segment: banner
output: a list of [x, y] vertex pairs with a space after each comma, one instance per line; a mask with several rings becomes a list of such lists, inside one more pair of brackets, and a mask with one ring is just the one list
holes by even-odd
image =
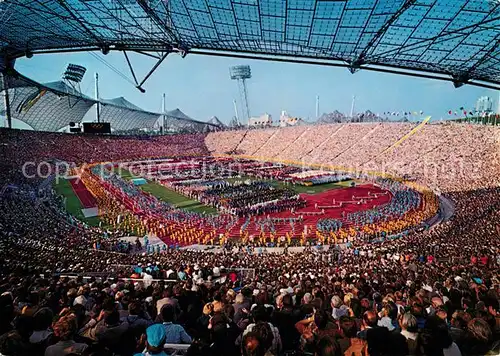
[[19, 113], [26, 113], [45, 95], [47, 91], [44, 89], [42, 89], [37, 92], [34, 93], [27, 98], [22, 102], [21, 102], [15, 110]]

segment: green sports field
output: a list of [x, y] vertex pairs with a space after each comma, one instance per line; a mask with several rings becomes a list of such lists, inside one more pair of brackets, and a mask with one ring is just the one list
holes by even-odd
[[[151, 194], [164, 201], [174, 205], [179, 208], [198, 213], [214, 214], [218, 213], [217, 209], [209, 206], [204, 205], [197, 201], [189, 198], [172, 190], [153, 181], [148, 180], [146, 184], [139, 186], [142, 190], [147, 192]], [[134, 176], [127, 170], [121, 169], [119, 173], [122, 177], [127, 180], [131, 180]]]
[[[300, 194], [304, 193], [309, 194], [314, 194], [321, 193], [328, 190], [337, 189], [342, 188], [349, 187], [354, 180], [349, 180], [341, 182], [335, 183], [330, 183], [312, 186], [294, 185], [287, 185], [280, 181], [274, 180], [267, 181], [277, 187], [289, 188]], [[225, 180], [232, 182], [239, 180], [257, 180], [255, 177], [245, 176], [240, 178], [230, 178]]]
[[[141, 189], [151, 194], [164, 201], [186, 210], [199, 213], [214, 214], [218, 213], [217, 209], [202, 204], [196, 200], [191, 199], [153, 181], [149, 181], [145, 184], [140, 186]], [[298, 193], [303, 193], [314, 194], [323, 192], [329, 190], [342, 188], [350, 186], [352, 180], [336, 183], [331, 183], [309, 187], [298, 185], [286, 185], [279, 181], [273, 180], [269, 182], [278, 187], [287, 187], [292, 189]], [[125, 179], [129, 180], [133, 178], [131, 173], [129, 171], [122, 169], [120, 175]], [[241, 180], [242, 178], [229, 178], [228, 181], [232, 181]], [[254, 180], [256, 178], [248, 177], [243, 178]]]
[[[179, 208], [194, 212], [209, 214], [218, 214], [217, 209], [202, 204], [196, 200], [191, 199], [153, 181], [148, 180], [146, 184], [139, 186], [142, 190], [151, 194], [158, 198]], [[62, 179], [54, 185], [55, 190], [66, 198], [66, 209], [74, 216], [92, 226], [99, 226], [99, 217], [85, 218], [81, 211], [82, 207], [80, 202], [73, 190], [69, 181]], [[331, 183], [313, 186], [287, 185], [280, 181], [272, 180], [269, 182], [277, 187], [284, 187], [292, 189], [298, 193], [315, 194], [329, 190], [342, 188], [350, 186], [352, 180], [336, 183]], [[134, 178], [131, 172], [122, 168], [117, 172], [123, 178], [127, 180]], [[226, 179], [230, 182], [245, 179], [256, 180], [254, 177], [245, 176], [240, 178], [232, 178]]]

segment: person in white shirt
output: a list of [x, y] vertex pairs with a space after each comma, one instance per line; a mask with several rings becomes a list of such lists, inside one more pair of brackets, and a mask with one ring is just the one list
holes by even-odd
[[348, 314], [348, 310], [347, 306], [343, 305], [341, 298], [338, 296], [334, 296], [331, 298], [332, 316], [335, 320], [339, 320], [342, 316], [347, 316]]

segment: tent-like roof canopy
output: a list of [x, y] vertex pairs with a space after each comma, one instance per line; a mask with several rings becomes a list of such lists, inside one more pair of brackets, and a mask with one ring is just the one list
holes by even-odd
[[[71, 122], [81, 122], [89, 111], [98, 101], [80, 93], [74, 88], [62, 81], [53, 82], [42, 84], [36, 82], [17, 73], [10, 75], [4, 75], [0, 77], [0, 94], [2, 94], [3, 80], [7, 80], [11, 116], [30, 125], [34, 130], [51, 131], [56, 131], [66, 126]], [[109, 122], [113, 129], [121, 131], [153, 127], [163, 113], [157, 113], [145, 111], [123, 98], [123, 97], [106, 100], [99, 100], [100, 106], [100, 118], [102, 122]], [[207, 126], [215, 126], [211, 124], [193, 120], [179, 110], [175, 109], [164, 114], [171, 123], [170, 128], [176, 130], [205, 131]], [[0, 104], [0, 114], [4, 115], [4, 107]]]
[[222, 128], [226, 126], [226, 125], [219, 120], [217, 116], [213, 116], [209, 121], [208, 119], [208, 123], [210, 123], [218, 126]]
[[[25, 81], [24, 85], [20, 85], [18, 78], [18, 86], [8, 90], [11, 114], [12, 118], [19, 120], [27, 124], [36, 130], [47, 131], [56, 131], [66, 126], [71, 122], [81, 122], [86, 114], [96, 102], [85, 96], [78, 96], [74, 95], [74, 89], [61, 82], [48, 83], [45, 85], [34, 85], [35, 83], [31, 81]], [[2, 104], [0, 114], [4, 115], [4, 107]]]
[[361, 68], [419, 75], [423, 72], [433, 73], [429, 76], [452, 80], [457, 84], [469, 82], [474, 84], [489, 83], [500, 86], [500, 1], [496, 0], [183, 0], [157, 1], [134, 0], [2, 0], [0, 4], [0, 51], [13, 58], [30, 53], [48, 51], [101, 49], [122, 50], [163, 51], [174, 48], [193, 53], [272, 55], [306, 59], [347, 66], [353, 71]]

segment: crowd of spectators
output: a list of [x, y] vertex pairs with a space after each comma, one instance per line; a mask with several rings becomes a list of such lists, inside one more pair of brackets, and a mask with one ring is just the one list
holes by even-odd
[[[4, 217], [1, 242], [0, 285], [1, 328], [0, 351], [5, 355], [65, 355], [70, 354], [129, 355], [146, 350], [151, 354], [161, 354], [163, 344], [188, 344], [188, 355], [280, 355], [285, 354], [350, 355], [495, 355], [499, 341], [500, 244], [494, 228], [499, 216], [498, 188], [495, 192], [481, 191], [467, 196], [475, 209], [472, 213], [464, 202], [458, 202], [456, 219], [424, 233], [414, 233], [402, 239], [375, 244], [358, 242], [343, 249], [312, 248], [298, 253], [256, 253], [236, 245], [221, 252], [175, 250], [153, 255], [120, 255], [85, 248], [85, 239], [80, 233], [68, 238], [67, 231], [53, 228], [50, 241], [33, 220], [38, 213]], [[101, 271], [101, 278], [82, 279], [88, 271]], [[254, 275], [245, 275], [235, 272], [237, 268], [253, 269]], [[30, 235], [30, 239], [14, 236], [17, 232]], [[12, 220], [28, 227], [22, 231]], [[152, 281], [151, 278], [166, 278], [170, 281]], [[127, 281], [128, 277], [144, 279], [140, 281]], [[81, 276], [76, 278], [60, 277], [75, 274]]]
[[[407, 146], [412, 142], [421, 143], [422, 160], [431, 159], [439, 164], [462, 154], [465, 171], [476, 163], [481, 164], [476, 176], [460, 175], [453, 180], [439, 177], [434, 183], [455, 203], [454, 217], [428, 230], [412, 232], [401, 238], [374, 243], [357, 240], [339, 248], [318, 246], [298, 252], [258, 252], [229, 242], [223, 251], [207, 252], [174, 249], [154, 254], [124, 254], [95, 248], [95, 242], [104, 239], [104, 230], [88, 227], [64, 214], [56, 197], [31, 194], [29, 181], [19, 177], [20, 167], [25, 160], [62, 159], [77, 162], [128, 159], [148, 154], [172, 155], [191, 146], [192, 153], [203, 154], [208, 150], [200, 137], [170, 138], [173, 144], [146, 141], [125, 143], [126, 139], [93, 137], [1, 130], [2, 182], [16, 184], [16, 189], [2, 190], [0, 201], [0, 354], [5, 355], [167, 355], [173, 352], [166, 344], [185, 344], [189, 355], [428, 355], [494, 355], [499, 353], [500, 327], [500, 227], [500, 190], [498, 186], [496, 142], [498, 133], [494, 128], [451, 125], [428, 127], [382, 157], [393, 157], [411, 151]], [[473, 143], [481, 142], [476, 152], [467, 153]], [[238, 268], [252, 269], [253, 274], [237, 273]], [[417, 169], [410, 174], [426, 182]], [[376, 129], [382, 140], [386, 128]], [[370, 135], [371, 127], [358, 135]]]
[[[227, 133], [213, 133], [206, 140], [209, 151], [216, 154], [223, 154], [229, 151], [241, 154], [266, 158], [318, 164], [387, 173], [399, 176], [406, 176], [445, 192], [496, 186], [500, 172], [500, 128], [492, 126], [450, 123], [442, 124], [427, 124], [417, 130], [417, 124], [407, 123], [354, 123], [352, 124], [327, 124], [310, 126], [304, 131], [298, 128], [279, 128], [259, 130], [249, 130], [247, 134], [238, 133], [239, 136], [232, 141], [225, 140], [220, 143], [216, 138], [220, 135], [229, 137]], [[230, 144], [236, 145], [229, 149]]]
[[40, 162], [56, 163], [56, 161], [63, 161], [78, 164], [108, 161], [118, 162], [116, 161], [146, 158], [183, 156], [196, 155], [204, 155], [209, 154], [204, 142], [205, 134], [191, 134], [158, 136], [138, 139], [134, 137], [118, 136], [102, 136], [45, 132], [37, 132], [26, 130], [11, 130], [0, 128], [0, 153], [2, 157], [0, 164], [4, 175], [9, 174], [13, 181], [19, 182], [25, 180], [22, 173], [22, 167], [27, 162], [33, 162], [35, 167]]
[[[28, 162], [55, 159], [76, 163], [173, 156], [204, 155], [211, 153], [220, 154], [235, 152], [269, 158], [275, 158], [390, 173], [400, 176], [407, 175], [423, 183], [444, 191], [456, 191], [496, 185], [500, 171], [499, 144], [499, 128], [490, 126], [475, 126], [468, 124], [428, 124], [409, 135], [415, 124], [381, 123], [359, 123], [355, 124], [335, 124], [311, 126], [306, 128], [283, 128], [184, 135], [170, 135], [139, 139], [120, 136], [110, 136], [106, 138], [89, 136], [2, 129], [0, 150], [3, 158], [2, 167], [7, 170], [21, 167], [24, 162]], [[407, 138], [394, 146], [405, 134], [409, 134]], [[61, 149], [70, 146], [71, 150]], [[17, 178], [21, 178], [18, 171]]]
[[[425, 232], [415, 232], [402, 239], [373, 244], [357, 241], [344, 249], [312, 249], [292, 254], [255, 253], [240, 247], [229, 248], [221, 253], [173, 250], [155, 255], [132, 254], [128, 255], [95, 250], [89, 247], [88, 232], [80, 229], [73, 231], [39, 206], [10, 197], [2, 211], [0, 262], [1, 323], [0, 352], [6, 355], [32, 355], [103, 354], [129, 355], [147, 349], [150, 355], [159, 351], [164, 343], [190, 343], [189, 354], [196, 355], [279, 355], [289, 351], [299, 354], [338, 355], [494, 355], [498, 350], [500, 320], [498, 314], [500, 247], [497, 222], [500, 217], [499, 189], [452, 194], [457, 207], [454, 219]], [[99, 271], [102, 279], [65, 278], [60, 275], [84, 275]], [[254, 276], [247, 276], [233, 272], [238, 268], [254, 269]], [[174, 279], [174, 282], [149, 282], [152, 277]], [[122, 279], [130, 277], [144, 279], [132, 282]]]

